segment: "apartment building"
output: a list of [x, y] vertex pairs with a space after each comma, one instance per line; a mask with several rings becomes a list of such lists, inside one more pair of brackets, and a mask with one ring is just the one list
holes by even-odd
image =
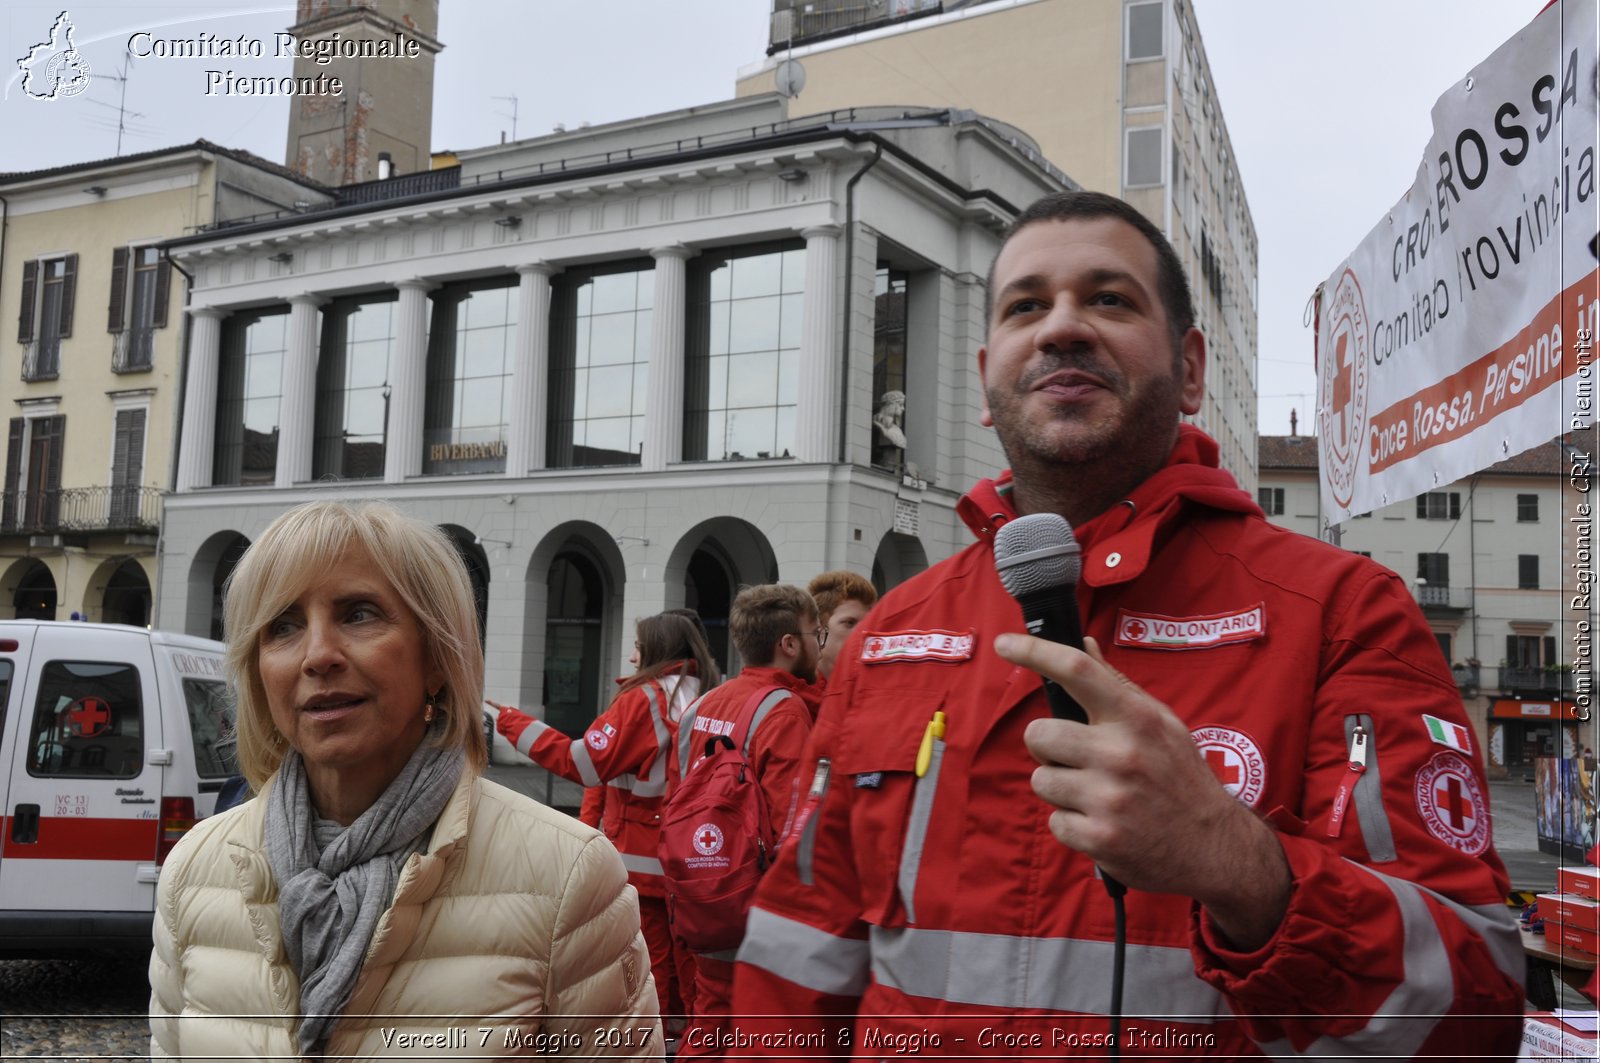
[[[1534, 756], [1574, 756], [1582, 750], [1572, 667], [1575, 625], [1583, 617], [1568, 608], [1577, 581], [1570, 567], [1577, 555], [1574, 526], [1569, 520], [1572, 440], [1557, 439], [1484, 469], [1476, 475], [1347, 521], [1338, 530], [1337, 541], [1345, 548], [1371, 556], [1403, 577], [1410, 585], [1451, 667], [1493, 776], [1530, 771]], [[1307, 535], [1328, 538], [1320, 506], [1316, 438], [1297, 436], [1261, 436], [1259, 501], [1271, 521]]]
[[17, 616], [148, 624], [155, 582], [161, 489], [170, 484], [181, 376], [186, 282], [162, 254], [160, 242], [205, 224], [309, 207], [330, 200], [327, 191], [264, 159], [202, 141], [178, 147], [25, 173], [0, 175], [4, 231], [0, 252], [0, 321], [16, 323], [0, 379], [0, 402], [8, 411], [5, 481], [0, 514], [0, 594]]
[[1183, 0], [773, 0], [767, 56], [740, 71], [737, 93], [798, 92], [790, 107], [797, 116], [865, 105], [967, 107], [1020, 128], [1049, 160], [1087, 188], [1120, 196], [1140, 209], [1171, 238], [1194, 287], [1199, 323], [1209, 339], [1209, 358], [1205, 406], [1193, 420], [1219, 441], [1222, 463], [1248, 491], [1256, 488], [1257, 380], [1257, 236], [1192, 4]]

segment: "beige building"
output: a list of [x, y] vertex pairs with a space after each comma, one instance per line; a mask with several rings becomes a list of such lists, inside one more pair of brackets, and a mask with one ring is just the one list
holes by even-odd
[[[1535, 755], [1573, 756], [1580, 745], [1576, 680], [1587, 682], [1587, 668], [1574, 670], [1575, 624], [1583, 617], [1568, 608], [1577, 583], [1570, 566], [1579, 553], [1573, 525], [1568, 519], [1573, 440], [1555, 440], [1496, 464], [1471, 477], [1343, 523], [1336, 538], [1343, 547], [1370, 556], [1401, 575], [1410, 585], [1454, 673], [1492, 776], [1529, 772]], [[1271, 521], [1309, 536], [1331, 538], [1320, 508], [1316, 438], [1309, 436], [1264, 436], [1260, 438], [1258, 499]]]
[[175, 491], [165, 499], [158, 626], [206, 635], [217, 622], [214, 591], [243, 547], [287, 507], [310, 499], [384, 497], [446, 530], [460, 547], [478, 591], [485, 632], [488, 693], [578, 734], [605, 704], [632, 646], [634, 619], [683, 604], [699, 610], [724, 665], [737, 664], [726, 623], [737, 586], [779, 580], [803, 585], [824, 569], [850, 568], [890, 587], [971, 541], [955, 510], [961, 493], [1004, 462], [994, 434], [978, 425], [983, 275], [1017, 206], [1071, 183], [1019, 143], [1015, 130], [969, 112], [864, 110], [832, 121], [787, 118], [784, 99], [768, 94], [458, 153], [460, 167], [342, 190], [339, 207], [257, 224], [215, 226], [168, 248], [194, 276], [186, 397]]
[[966, 107], [1016, 126], [1035, 141], [1045, 156], [1086, 188], [1116, 194], [1134, 204], [1169, 235], [1192, 281], [1200, 324], [1211, 345], [1206, 405], [1193, 421], [1220, 441], [1223, 463], [1248, 490], [1256, 483], [1257, 239], [1192, 7], [1187, 0], [961, 0], [774, 0], [768, 58], [741, 70], [736, 91], [742, 95], [792, 88], [804, 78], [790, 112], [799, 116], [868, 105]]
[[0, 175], [5, 237], [0, 252], [0, 321], [8, 322], [0, 394], [8, 419], [4, 492], [0, 512], [0, 616], [67, 619], [75, 612], [89, 620], [148, 624], [156, 575], [161, 490], [170, 483], [180, 387], [186, 283], [163, 256], [158, 243], [205, 224], [326, 202], [328, 193], [257, 157], [198, 141], [191, 145], [29, 173]]

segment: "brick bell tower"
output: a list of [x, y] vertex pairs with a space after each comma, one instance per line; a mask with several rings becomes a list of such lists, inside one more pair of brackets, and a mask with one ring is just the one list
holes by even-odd
[[[429, 169], [435, 56], [444, 46], [437, 40], [438, 0], [298, 0], [296, 24], [288, 29], [298, 44], [327, 41], [319, 47], [338, 49], [325, 62], [297, 53], [292, 74], [295, 78], [338, 77], [343, 83], [342, 95], [299, 95], [291, 103], [285, 164], [302, 175], [335, 187], [379, 178], [379, 157], [386, 154], [393, 163], [392, 174], [413, 173]], [[390, 57], [371, 54], [372, 48], [383, 43], [417, 53]], [[364, 49], [350, 42], [373, 42]]]

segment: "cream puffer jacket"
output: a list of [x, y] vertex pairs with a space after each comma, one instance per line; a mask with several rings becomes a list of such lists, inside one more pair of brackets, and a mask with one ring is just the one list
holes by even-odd
[[[412, 855], [403, 868], [391, 906], [380, 918], [348, 1006], [326, 1045], [329, 1059], [401, 1056], [442, 1059], [535, 1054], [662, 1059], [664, 1046], [635, 893], [616, 851], [598, 832], [495, 783], [468, 775], [458, 784], [435, 826], [426, 854]], [[152, 1057], [294, 1059], [300, 985], [281, 944], [276, 888], [263, 842], [266, 801], [258, 798], [197, 825], [173, 851], [160, 873], [150, 974]]]

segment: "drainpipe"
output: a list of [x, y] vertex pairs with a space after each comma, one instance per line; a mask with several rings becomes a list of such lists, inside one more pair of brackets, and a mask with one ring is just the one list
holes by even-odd
[[873, 156], [848, 180], [846, 188], [845, 255], [846, 262], [841, 336], [839, 455], [840, 464], [847, 463], [849, 377], [848, 375], [852, 309], [853, 251], [854, 235], [854, 199], [855, 187], [868, 170], [878, 162], [882, 154], [882, 142], [875, 139]]

